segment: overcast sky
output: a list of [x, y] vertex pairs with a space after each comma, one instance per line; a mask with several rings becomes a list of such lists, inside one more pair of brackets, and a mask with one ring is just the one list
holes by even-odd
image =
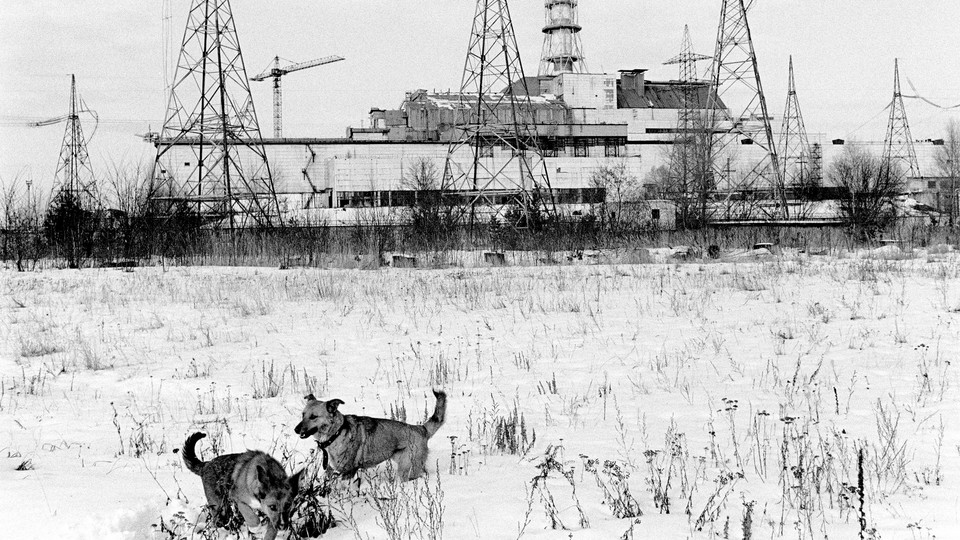
[[[190, 0], [170, 0], [172, 47], [164, 47], [163, 0], [2, 0], [0, 31], [0, 183], [31, 176], [38, 185], [48, 185], [54, 173], [64, 126], [26, 127], [25, 123], [66, 113], [70, 72], [77, 75], [79, 89], [87, 104], [99, 113], [100, 126], [89, 147], [95, 169], [152, 161], [154, 149], [134, 135], [160, 129], [166, 106], [164, 54], [177, 55]], [[474, 0], [233, 0], [233, 7], [249, 76], [259, 72], [277, 55], [298, 62], [337, 53], [348, 60], [284, 77], [284, 133], [288, 136], [343, 136], [347, 125], [361, 125], [371, 107], [398, 107], [408, 90], [458, 88], [475, 4]], [[907, 77], [926, 98], [946, 106], [960, 104], [960, 2], [940, 0], [756, 0], [750, 21], [768, 104], [778, 130], [786, 92], [788, 55], [794, 55], [799, 98], [808, 130], [832, 138], [883, 140], [886, 119], [883, 109], [891, 99], [893, 59], [900, 57], [904, 94], [911, 94]], [[591, 72], [612, 72], [626, 68], [650, 68], [650, 79], [676, 79], [676, 67], [660, 65], [678, 51], [683, 25], [689, 23], [696, 51], [712, 55], [721, 0], [580, 0], [582, 39]], [[527, 75], [536, 73], [542, 41], [543, 0], [512, 0], [511, 8]], [[936, 138], [955, 112], [941, 110], [917, 100], [906, 101], [915, 139]], [[264, 135], [272, 133], [270, 83], [251, 83]], [[84, 125], [88, 137], [94, 127], [90, 120]]]

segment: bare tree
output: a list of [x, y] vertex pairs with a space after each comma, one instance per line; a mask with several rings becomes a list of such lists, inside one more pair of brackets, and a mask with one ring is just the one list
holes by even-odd
[[453, 216], [452, 209], [447, 198], [448, 192], [441, 179], [441, 171], [432, 159], [420, 156], [408, 168], [401, 180], [400, 185], [410, 194], [404, 193], [399, 196], [400, 200], [396, 201], [397, 205], [409, 206], [411, 214], [411, 225], [414, 232], [434, 241], [438, 236], [449, 229], [453, 223]]
[[156, 190], [151, 172], [141, 162], [132, 165], [125, 163], [112, 163], [104, 181], [106, 188], [106, 199], [110, 208], [131, 217], [141, 217], [147, 213], [149, 199]]
[[684, 228], [701, 226], [706, 221], [709, 193], [716, 188], [713, 171], [716, 158], [713, 151], [713, 129], [707, 125], [708, 114], [699, 114], [686, 129], [678, 133], [669, 151], [667, 168], [658, 174], [658, 189], [664, 198], [672, 200], [677, 206], [677, 225]]
[[960, 177], [960, 122], [951, 118], [947, 123], [943, 146], [938, 147], [935, 159], [940, 173], [948, 178], [948, 196], [941, 209], [947, 211], [949, 216], [949, 224], [952, 228], [957, 223], [958, 189], [958, 177]]
[[887, 162], [859, 146], [847, 144], [844, 148], [843, 152], [832, 164], [828, 173], [832, 183], [844, 190], [844, 197], [840, 202], [840, 209], [851, 228], [862, 238], [866, 239], [877, 235], [897, 218], [894, 201], [904, 188], [903, 170], [896, 164]]
[[108, 209], [105, 213], [104, 220], [98, 236], [98, 243], [104, 254], [114, 258], [120, 257], [127, 258], [136, 256], [139, 247], [143, 246], [150, 228], [151, 211], [155, 205], [151, 205], [151, 198], [156, 195], [156, 185], [150, 168], [141, 163], [114, 162], [109, 167], [101, 182]]
[[624, 159], [616, 162], [607, 163], [600, 166], [591, 174], [590, 185], [596, 189], [603, 189], [605, 193], [604, 202], [600, 203], [600, 214], [601, 222], [616, 229], [628, 221], [628, 216], [625, 216], [626, 203], [640, 199], [640, 182], [629, 170]]

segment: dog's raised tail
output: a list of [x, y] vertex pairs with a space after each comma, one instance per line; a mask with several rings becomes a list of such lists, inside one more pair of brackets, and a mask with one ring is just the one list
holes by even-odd
[[446, 393], [441, 390], [433, 390], [436, 400], [435, 410], [433, 414], [424, 425], [428, 438], [432, 437], [444, 423], [446, 406]]
[[198, 441], [207, 436], [201, 432], [196, 432], [188, 437], [184, 444], [182, 452], [183, 459], [188, 469], [195, 474], [200, 475], [206, 462], [203, 461], [198, 458], [195, 451], [195, 446]]

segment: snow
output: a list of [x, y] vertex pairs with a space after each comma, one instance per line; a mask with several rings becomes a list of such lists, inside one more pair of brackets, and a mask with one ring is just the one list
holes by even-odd
[[[716, 261], [669, 262], [672, 251], [651, 249], [642, 259], [659, 263], [612, 265], [611, 257], [555, 258], [564, 265], [486, 268], [341, 270], [198, 267], [0, 273], [0, 536], [7, 538], [164, 538], [154, 527], [180, 513], [194, 520], [204, 502], [200, 480], [184, 468], [176, 450], [195, 429], [212, 434], [200, 446], [209, 460], [211, 440], [222, 441], [223, 452], [261, 449], [288, 463], [290, 471], [308, 461], [315, 443], [293, 435], [305, 394], [344, 399], [343, 412], [387, 417], [391, 408], [404, 407], [410, 422], [434, 408], [430, 388], [440, 381], [450, 394], [447, 422], [431, 442], [431, 470], [440, 477], [444, 498], [444, 538], [517, 538], [528, 508], [528, 492], [547, 445], [563, 445], [558, 458], [569, 471], [589, 528], [582, 528], [567, 478], [553, 473], [546, 482], [568, 531], [550, 529], [539, 497], [534, 496], [523, 538], [620, 538], [632, 525], [634, 538], [740, 538], [746, 503], [753, 501], [752, 536], [856, 538], [859, 530], [857, 507], [838, 493], [857, 484], [856, 448], [865, 447], [866, 522], [879, 538], [951, 538], [960, 530], [960, 365], [960, 258], [948, 248], [921, 253], [882, 248], [842, 257], [744, 252]], [[643, 513], [638, 522], [615, 518], [580, 456], [621, 461]], [[501, 454], [482, 432], [483, 421], [516, 408], [537, 440], [527, 456]], [[341, 524], [323, 538], [387, 538], [380, 518], [363, 495], [349, 500], [358, 531]], [[654, 505], [655, 478], [671, 472], [669, 515]], [[466, 453], [464, 474], [450, 474], [450, 435]], [[715, 492], [727, 495], [700, 532], [694, 526]], [[269, 398], [271, 368], [278, 395]]]

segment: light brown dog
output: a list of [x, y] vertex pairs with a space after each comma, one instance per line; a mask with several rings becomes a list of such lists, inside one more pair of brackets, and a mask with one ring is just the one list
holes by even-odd
[[307, 396], [301, 422], [295, 426], [295, 432], [302, 438], [314, 436], [327, 456], [325, 467], [329, 471], [337, 471], [344, 479], [352, 478], [359, 469], [370, 468], [389, 459], [393, 461], [397, 469], [397, 477], [403, 480], [417, 479], [425, 473], [425, 465], [428, 452], [428, 439], [433, 436], [444, 422], [447, 395], [442, 391], [434, 390], [436, 404], [434, 414], [422, 425], [412, 425], [389, 419], [342, 414], [337, 408], [345, 402], [339, 399], [324, 401], [317, 400], [312, 394]]
[[288, 478], [281, 464], [264, 452], [256, 451], [223, 455], [206, 462], [200, 460], [195, 453], [195, 444], [206, 435], [198, 432], [188, 437], [183, 447], [182, 456], [188, 469], [201, 477], [208, 504], [218, 526], [223, 526], [225, 505], [229, 502], [235, 503], [247, 526], [253, 532], [263, 531], [257, 511], [262, 512], [267, 518], [264, 540], [274, 540], [278, 530], [288, 528], [291, 504], [298, 491], [301, 471]]

